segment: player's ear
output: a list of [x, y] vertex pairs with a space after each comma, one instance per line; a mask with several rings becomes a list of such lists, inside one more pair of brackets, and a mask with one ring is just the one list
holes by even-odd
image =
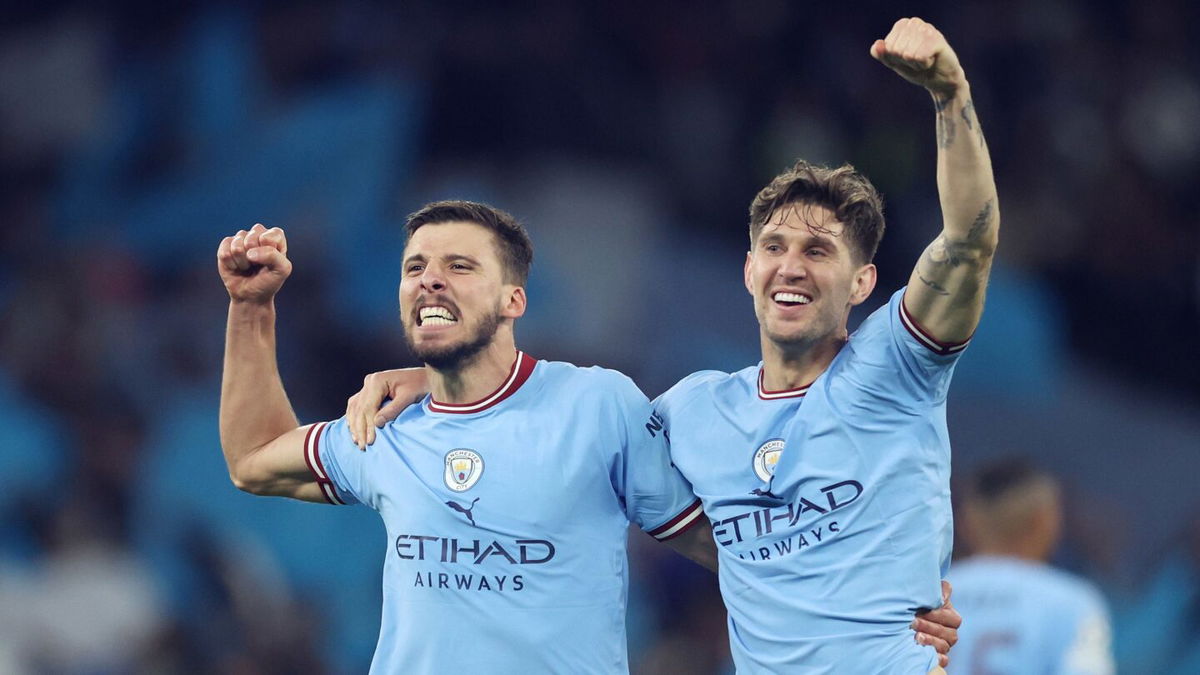
[[753, 296], [753, 287], [751, 281], [751, 269], [753, 258], [752, 252], [748, 251], [746, 255], [746, 259], [744, 265], [744, 285], [747, 291]]
[[520, 286], [506, 286], [507, 296], [501, 310], [501, 316], [505, 318], [514, 319], [520, 318], [525, 313], [527, 305], [527, 300], [525, 289]]
[[850, 306], [857, 306], [866, 300], [874, 289], [877, 279], [877, 273], [876, 266], [872, 263], [867, 263], [858, 269], [855, 274], [850, 299]]

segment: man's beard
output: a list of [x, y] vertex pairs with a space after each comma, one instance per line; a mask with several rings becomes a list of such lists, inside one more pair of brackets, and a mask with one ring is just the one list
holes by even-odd
[[474, 333], [461, 343], [441, 346], [419, 346], [414, 343], [410, 333], [405, 331], [405, 340], [411, 353], [422, 362], [440, 371], [450, 371], [459, 370], [467, 365], [491, 344], [501, 322], [499, 307], [497, 310], [482, 317]]

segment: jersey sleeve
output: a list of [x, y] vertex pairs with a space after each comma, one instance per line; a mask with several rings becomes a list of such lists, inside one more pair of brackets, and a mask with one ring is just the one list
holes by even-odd
[[632, 382], [622, 376], [622, 382], [618, 383], [616, 420], [620, 431], [620, 454], [612, 465], [611, 478], [629, 520], [660, 541], [670, 540], [703, 521], [701, 501], [693, 494], [691, 486], [670, 460], [668, 431], [661, 416], [657, 415], [644, 395]]
[[344, 417], [331, 422], [322, 422], [311, 425], [305, 437], [304, 456], [309, 469], [328, 502], [335, 505], [358, 503], [371, 503], [363, 465], [366, 453], [360, 451], [351, 439]]
[[954, 344], [937, 342], [910, 315], [904, 305], [905, 288], [901, 288], [892, 295], [888, 303], [870, 315], [853, 334], [849, 344], [854, 372], [869, 387], [883, 393], [899, 386], [897, 393], [910, 400], [939, 401], [945, 399], [954, 367], [970, 340]]

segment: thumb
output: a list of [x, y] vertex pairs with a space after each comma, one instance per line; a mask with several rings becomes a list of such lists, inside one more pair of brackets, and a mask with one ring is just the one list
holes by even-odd
[[871, 46], [869, 50], [872, 57], [880, 61], [886, 53], [886, 46], [884, 40], [878, 38]]
[[286, 257], [276, 248], [268, 245], [269, 246], [260, 246], [246, 250], [246, 256], [252, 263], [261, 265], [272, 271], [285, 271], [288, 264]]
[[410, 400], [400, 399], [392, 399], [382, 406], [374, 418], [374, 422], [377, 427], [383, 427], [386, 423], [396, 419], [401, 412], [414, 402]]

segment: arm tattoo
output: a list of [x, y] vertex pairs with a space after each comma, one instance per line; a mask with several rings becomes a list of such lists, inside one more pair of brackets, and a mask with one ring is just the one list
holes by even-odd
[[968, 100], [961, 112], [961, 116], [968, 129], [974, 131], [974, 125], [972, 121], [972, 115], [974, 111], [974, 107], [973, 100]]
[[973, 131], [979, 139], [979, 143], [982, 148], [985, 144], [982, 128], [978, 123], [978, 118], [976, 114], [973, 99], [969, 99], [961, 112], [961, 116], [969, 131]]
[[918, 268], [917, 276], [920, 280], [933, 291], [939, 295], [946, 296], [950, 295], [949, 291], [934, 281], [925, 277]]
[[956, 128], [955, 122], [952, 116], [947, 113], [947, 109], [950, 103], [950, 99], [943, 99], [935, 98], [936, 124], [936, 138], [939, 149], [948, 149], [955, 139]]
[[967, 236], [967, 240], [975, 240], [979, 238], [990, 224], [993, 219], [994, 203], [994, 199], [989, 199], [985, 204], [972, 223], [968, 231]]

